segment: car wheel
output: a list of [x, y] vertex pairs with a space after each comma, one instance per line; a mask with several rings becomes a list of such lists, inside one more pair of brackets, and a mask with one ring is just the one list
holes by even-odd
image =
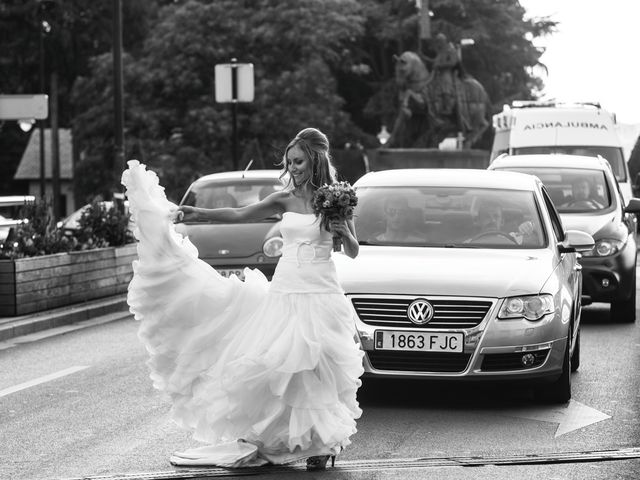
[[636, 278], [634, 273], [632, 292], [630, 298], [626, 300], [611, 302], [610, 316], [612, 321], [623, 323], [631, 323], [635, 322], [636, 316]]
[[580, 363], [580, 330], [578, 330], [575, 342], [573, 354], [571, 356], [571, 372], [574, 372], [578, 370]]
[[571, 397], [571, 359], [570, 350], [571, 332], [569, 332], [566, 345], [561, 375], [557, 380], [550, 384], [541, 385], [537, 393], [539, 398], [543, 401], [550, 403], [565, 403], [569, 401]]

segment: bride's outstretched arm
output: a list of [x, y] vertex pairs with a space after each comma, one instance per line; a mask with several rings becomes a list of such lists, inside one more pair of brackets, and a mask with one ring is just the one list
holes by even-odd
[[196, 207], [184, 205], [178, 207], [172, 214], [172, 221], [177, 222], [206, 221], [212, 221], [228, 223], [240, 223], [259, 220], [273, 216], [284, 211], [284, 199], [288, 194], [284, 192], [275, 192], [258, 202], [244, 207], [234, 208], [218, 208], [212, 209]]

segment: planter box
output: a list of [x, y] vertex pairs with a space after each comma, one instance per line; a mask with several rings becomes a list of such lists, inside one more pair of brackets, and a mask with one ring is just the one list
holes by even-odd
[[125, 292], [133, 275], [132, 261], [137, 259], [136, 243], [120, 247], [115, 247], [10, 260], [0, 260], [0, 316], [13, 316], [26, 314], [109, 296]]

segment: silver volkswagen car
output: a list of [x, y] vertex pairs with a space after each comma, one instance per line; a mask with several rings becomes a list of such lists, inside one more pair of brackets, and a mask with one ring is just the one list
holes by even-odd
[[534, 176], [517, 173], [480, 170], [408, 169], [369, 173], [354, 183], [360, 200], [354, 216], [360, 245], [360, 255], [354, 260], [335, 254], [336, 267], [346, 295], [353, 304], [360, 342], [365, 354], [365, 374], [383, 377], [415, 377], [431, 379], [523, 380], [535, 383], [536, 391], [547, 400], [565, 402], [571, 397], [571, 371], [578, 369], [580, 352], [581, 274], [577, 252], [590, 250], [595, 245], [591, 236], [581, 231], [566, 231], [542, 183]]

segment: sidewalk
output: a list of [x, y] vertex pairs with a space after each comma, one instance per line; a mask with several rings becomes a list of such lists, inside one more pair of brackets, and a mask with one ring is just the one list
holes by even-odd
[[117, 320], [131, 316], [126, 301], [126, 294], [118, 295], [58, 308], [33, 313], [25, 315], [9, 317], [0, 317], [0, 342], [5, 342], [14, 338], [34, 334], [48, 330], [77, 324], [89, 321], [96, 323], [104, 323]]

